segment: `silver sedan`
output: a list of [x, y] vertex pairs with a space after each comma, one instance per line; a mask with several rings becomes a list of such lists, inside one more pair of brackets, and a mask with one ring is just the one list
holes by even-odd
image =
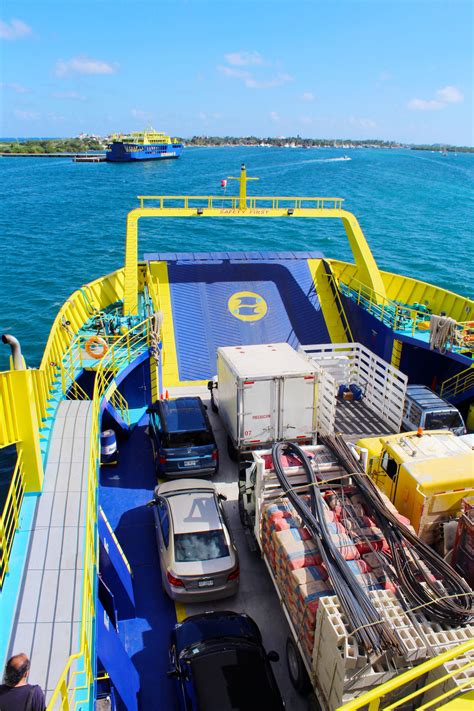
[[181, 479], [160, 484], [155, 489], [153, 500], [148, 503], [153, 509], [160, 561], [163, 588], [173, 600], [188, 602], [220, 599], [236, 594], [239, 583], [239, 568], [238, 555], [230, 533], [222, 503], [225, 497], [218, 494], [215, 485], [207, 481], [196, 479]]

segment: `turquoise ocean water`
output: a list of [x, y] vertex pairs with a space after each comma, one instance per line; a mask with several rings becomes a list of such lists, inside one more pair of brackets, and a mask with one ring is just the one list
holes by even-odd
[[[0, 260], [0, 333], [10, 332], [20, 339], [28, 365], [38, 366], [55, 313], [70, 293], [83, 284], [123, 265], [126, 214], [137, 205], [136, 195], [222, 194], [220, 179], [239, 174], [241, 161], [246, 163], [249, 176], [259, 176], [260, 182], [249, 183], [249, 194], [344, 197], [346, 208], [356, 214], [380, 268], [419, 278], [472, 297], [474, 293], [473, 187], [474, 154], [442, 155], [437, 153], [400, 150], [315, 149], [237, 148], [187, 148], [179, 160], [133, 164], [77, 164], [68, 159], [0, 158], [0, 173], [2, 182]], [[326, 220], [225, 220], [148, 220], [140, 229], [139, 251], [205, 251], [229, 249], [320, 249], [329, 257], [352, 260], [342, 224]], [[0, 369], [8, 367], [9, 348], [0, 343]], [[237, 194], [238, 185], [229, 180], [227, 194]], [[334, 161], [347, 153], [352, 161]]]

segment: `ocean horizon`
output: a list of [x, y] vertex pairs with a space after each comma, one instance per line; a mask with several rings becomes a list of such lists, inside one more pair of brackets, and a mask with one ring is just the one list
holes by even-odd
[[[223, 194], [220, 179], [239, 174], [240, 164], [246, 163], [248, 175], [260, 178], [248, 184], [248, 195], [343, 197], [345, 208], [355, 214], [380, 268], [424, 280], [466, 296], [474, 296], [472, 277], [474, 242], [472, 238], [474, 156], [470, 153], [450, 155], [405, 149], [324, 149], [323, 155], [314, 150], [234, 146], [214, 149], [191, 147], [178, 160], [120, 164], [81, 164], [66, 159], [2, 158], [3, 209], [0, 218], [3, 237], [0, 247], [0, 274], [3, 294], [0, 304], [0, 329], [19, 338], [28, 366], [38, 366], [55, 315], [66, 298], [85, 283], [124, 265], [125, 223], [128, 211], [138, 206], [137, 195]], [[169, 220], [144, 221], [140, 228], [139, 253], [164, 251], [261, 250], [321, 250], [327, 257], [353, 261], [342, 223], [328, 220], [226, 220], [209, 221]], [[0, 367], [8, 367], [9, 348], [0, 349]], [[238, 184], [229, 180], [226, 194], [238, 194]], [[345, 153], [351, 161], [335, 160]]]

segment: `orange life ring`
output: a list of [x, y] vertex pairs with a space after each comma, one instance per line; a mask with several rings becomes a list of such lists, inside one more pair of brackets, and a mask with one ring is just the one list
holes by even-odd
[[105, 355], [108, 350], [108, 344], [102, 337], [98, 336], [91, 336], [85, 344], [85, 350], [89, 356], [95, 359], [101, 359]]

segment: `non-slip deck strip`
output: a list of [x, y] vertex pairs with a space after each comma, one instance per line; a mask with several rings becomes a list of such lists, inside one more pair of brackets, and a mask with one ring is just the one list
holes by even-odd
[[39, 498], [21, 590], [18, 601], [8, 655], [24, 652], [30, 656], [31, 662], [30, 682], [41, 686], [49, 695], [54, 689], [70, 654], [77, 651], [81, 612], [87, 474], [91, 420], [91, 401], [63, 401], [59, 406], [52, 433], [46, 469], [43, 493]]

